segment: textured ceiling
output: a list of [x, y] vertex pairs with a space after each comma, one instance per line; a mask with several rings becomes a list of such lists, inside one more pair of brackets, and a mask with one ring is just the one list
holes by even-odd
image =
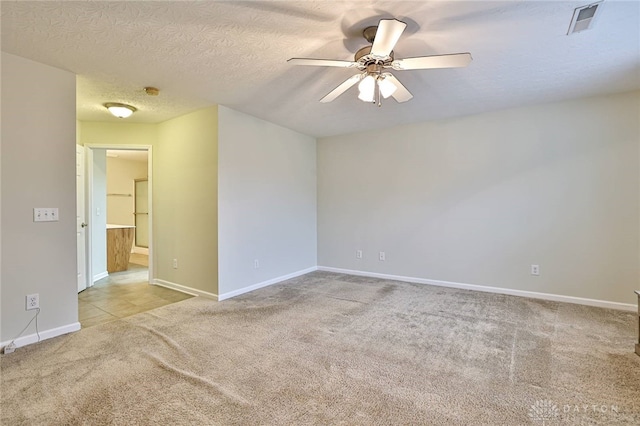
[[[128, 122], [159, 122], [211, 104], [221, 104], [313, 136], [327, 136], [531, 104], [640, 88], [640, 2], [605, 0], [593, 29], [569, 36], [565, 35], [575, 8], [590, 3], [586, 1], [468, 1], [383, 1], [299, 1], [159, 2], [155, 1], [95, 2], [2, 2], [2, 50], [78, 74], [78, 119], [94, 121], [115, 121], [101, 105], [106, 102], [132, 103], [139, 110]], [[415, 97], [402, 105], [388, 99], [381, 108], [357, 100], [355, 87], [331, 103], [322, 104], [317, 101], [352, 74], [354, 70], [292, 66], [285, 61], [292, 56], [352, 60], [355, 50], [367, 44], [360, 34], [363, 28], [393, 16], [409, 24], [395, 49], [396, 58], [470, 51], [474, 59], [468, 68], [394, 72]], [[146, 85], [161, 88], [160, 96], [150, 98], [141, 89]]]

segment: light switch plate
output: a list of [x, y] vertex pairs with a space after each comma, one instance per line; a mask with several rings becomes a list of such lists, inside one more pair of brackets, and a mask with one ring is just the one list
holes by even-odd
[[44, 222], [59, 221], [59, 208], [33, 208], [33, 222]]

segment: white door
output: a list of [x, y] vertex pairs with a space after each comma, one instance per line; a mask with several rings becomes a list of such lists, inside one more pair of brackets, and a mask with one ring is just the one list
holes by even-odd
[[86, 277], [86, 255], [85, 230], [87, 225], [85, 221], [85, 172], [84, 147], [76, 145], [76, 180], [77, 202], [76, 208], [77, 236], [77, 278], [78, 292], [85, 290], [87, 282]]

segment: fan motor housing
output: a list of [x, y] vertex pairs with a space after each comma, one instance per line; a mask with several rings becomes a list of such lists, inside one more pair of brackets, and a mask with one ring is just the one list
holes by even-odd
[[390, 52], [389, 59], [382, 61], [370, 55], [371, 50], [373, 45], [369, 45], [362, 48], [357, 51], [354, 58], [355, 62], [359, 62], [360, 64], [365, 66], [371, 63], [375, 63], [384, 62], [385, 64], [394, 60], [394, 51]]
[[363, 57], [369, 54], [371, 54], [370, 53], [372, 46], [373, 45], [368, 45], [370, 46], [366, 46], [358, 50], [355, 54], [355, 61], [357, 62]]
[[373, 43], [374, 40], [377, 32], [378, 27], [376, 26], [368, 26], [370, 27], [366, 27], [363, 31], [363, 36], [369, 43]]

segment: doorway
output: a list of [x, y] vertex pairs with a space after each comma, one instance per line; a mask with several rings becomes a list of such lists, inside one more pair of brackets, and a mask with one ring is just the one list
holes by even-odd
[[[86, 252], [87, 276], [87, 288], [93, 286], [95, 282], [106, 277], [112, 272], [120, 272], [127, 267], [128, 254], [132, 251], [147, 256], [149, 274], [146, 281], [150, 283], [154, 279], [153, 260], [153, 172], [152, 147], [147, 145], [104, 145], [86, 144], [85, 148], [86, 166], [86, 220], [88, 226]], [[146, 219], [139, 232], [144, 235], [145, 247], [134, 247], [136, 223], [135, 198], [141, 199], [144, 195]], [[129, 239], [122, 244], [128, 246], [124, 250], [120, 246], [115, 252], [118, 256], [118, 262], [108, 262], [107, 228], [128, 230], [125, 232], [117, 232], [120, 240]], [[135, 181], [142, 179], [147, 180], [147, 193], [134, 197]], [[108, 263], [118, 263], [110, 267]]]
[[[78, 298], [79, 319], [83, 327], [94, 325], [154, 308], [174, 301], [175, 294], [159, 294], [157, 286], [149, 286], [153, 279], [153, 234], [152, 187], [153, 183], [152, 150], [151, 146], [95, 145], [88, 144], [84, 148], [86, 169], [85, 190], [86, 197], [85, 210], [86, 236], [85, 255], [86, 277], [86, 289], [80, 292]], [[134, 247], [136, 224], [134, 203], [137, 197], [140, 204], [144, 201], [146, 222], [138, 223], [145, 247]], [[136, 181], [144, 179], [147, 183], [147, 192], [134, 196]], [[78, 257], [81, 257], [81, 243], [79, 243]]]

